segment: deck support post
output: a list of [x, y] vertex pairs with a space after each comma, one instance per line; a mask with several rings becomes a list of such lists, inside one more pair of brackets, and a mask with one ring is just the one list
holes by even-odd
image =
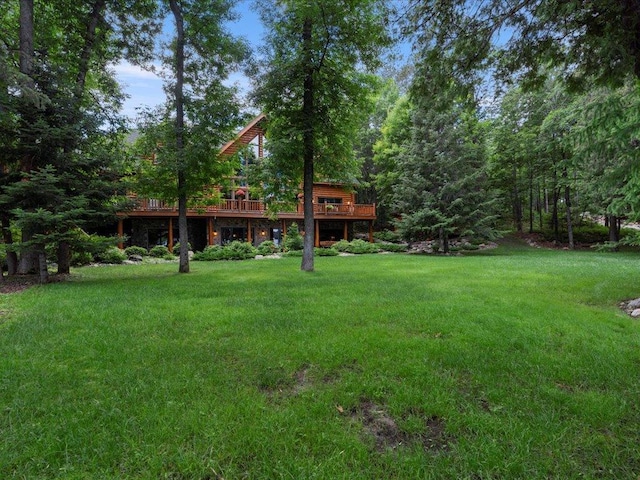
[[344, 224], [343, 239], [347, 241], [348, 241], [348, 221], [345, 220]]
[[253, 243], [252, 234], [251, 219], [247, 219], [247, 242], [249, 243]]
[[369, 221], [369, 241], [370, 243], [374, 243], [373, 228], [373, 221]]
[[213, 220], [210, 216], [207, 219], [207, 241], [208, 245], [213, 245], [214, 243], [213, 224]]
[[314, 237], [314, 245], [315, 247], [319, 247], [320, 246], [320, 242], [319, 237], [320, 237], [319, 232], [319, 221], [317, 220], [315, 220]]
[[169, 217], [168, 236], [168, 248], [170, 252], [173, 252], [173, 221], [172, 217]]
[[120, 239], [118, 243], [118, 248], [122, 250], [123, 248], [124, 250], [124, 242], [123, 244], [122, 239], [124, 236], [124, 232], [123, 219], [119, 218], [121, 219], [118, 219], [117, 232], [118, 236]]

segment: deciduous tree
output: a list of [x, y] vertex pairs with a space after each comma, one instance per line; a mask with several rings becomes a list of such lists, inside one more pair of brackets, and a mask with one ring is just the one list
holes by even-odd
[[333, 1], [265, 0], [260, 2], [263, 20], [267, 29], [267, 48], [264, 64], [268, 66], [258, 79], [256, 97], [267, 115], [270, 162], [282, 178], [272, 181], [273, 198], [281, 198], [284, 191], [281, 185], [303, 183], [304, 213], [304, 248], [301, 269], [307, 271], [314, 270], [313, 250], [315, 229], [313, 205], [313, 183], [317, 176], [339, 180], [350, 180], [359, 170], [353, 151], [354, 138], [371, 104], [370, 92], [375, 87], [375, 78], [363, 71], [378, 66], [380, 49], [388, 43], [385, 25], [385, 2], [378, 0], [339, 0]]

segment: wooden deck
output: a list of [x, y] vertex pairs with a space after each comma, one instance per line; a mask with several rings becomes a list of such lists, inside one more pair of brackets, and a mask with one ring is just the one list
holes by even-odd
[[[200, 207], [188, 209], [188, 217], [208, 217], [213, 216], [247, 218], [266, 218], [266, 207], [262, 201], [254, 200], [238, 200], [224, 200], [220, 205], [207, 205]], [[314, 205], [314, 217], [320, 219], [376, 220], [376, 204], [334, 204], [322, 203]], [[178, 216], [177, 204], [165, 202], [161, 200], [132, 197], [138, 202], [135, 208], [125, 214], [130, 217], [149, 217]], [[279, 212], [277, 217], [284, 218], [299, 218], [303, 216], [303, 204], [299, 203], [297, 209]]]

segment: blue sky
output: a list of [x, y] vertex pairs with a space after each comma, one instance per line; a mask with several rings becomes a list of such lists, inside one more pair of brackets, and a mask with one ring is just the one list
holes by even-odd
[[[143, 107], [152, 107], [162, 103], [165, 97], [162, 87], [162, 81], [154, 74], [138, 67], [127, 63], [121, 63], [115, 66], [115, 71], [124, 91], [129, 97], [124, 103], [123, 113], [134, 120], [136, 113], [136, 108]], [[262, 43], [263, 28], [252, 0], [237, 0], [236, 10], [240, 17], [237, 22], [230, 26], [230, 30], [234, 35], [243, 37], [256, 47]], [[248, 87], [248, 80], [237, 73], [231, 80], [237, 83], [245, 94]]]

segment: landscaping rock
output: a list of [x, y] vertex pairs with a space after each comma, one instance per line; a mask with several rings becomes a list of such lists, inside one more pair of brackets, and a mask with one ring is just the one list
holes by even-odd
[[638, 298], [628, 302], [627, 307], [627, 308], [631, 310], [640, 309], [640, 298]]
[[636, 318], [640, 317], [640, 309], [635, 309], [630, 313], [631, 317]]

